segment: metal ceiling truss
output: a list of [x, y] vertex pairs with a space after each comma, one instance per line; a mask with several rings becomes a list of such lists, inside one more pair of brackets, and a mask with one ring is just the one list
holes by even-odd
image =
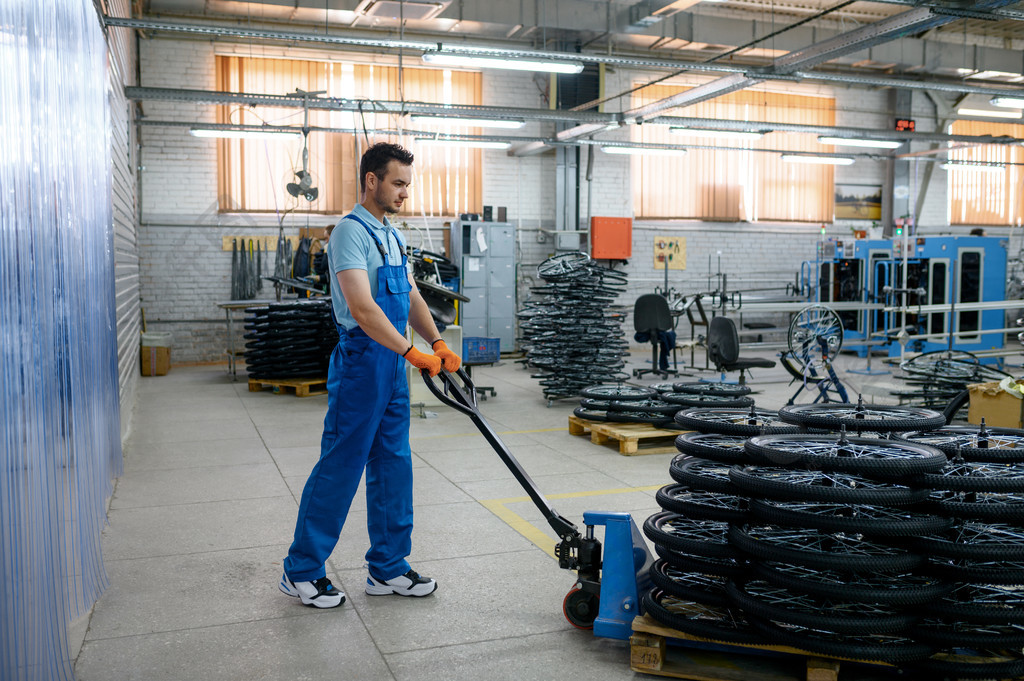
[[[466, 105], [450, 105], [393, 101], [349, 100], [291, 95], [277, 95], [157, 88], [125, 87], [125, 96], [134, 101], [166, 101], [189, 102], [216, 105], [264, 106], [288, 108], [302, 108], [308, 104], [309, 109], [343, 112], [372, 113], [397, 116], [415, 114], [469, 118], [503, 118], [552, 123], [576, 123], [581, 127], [590, 126], [590, 135], [625, 124], [621, 113], [577, 112], [565, 110], [536, 109]], [[721, 130], [799, 132], [846, 138], [865, 138], [922, 142], [984, 144], [1024, 144], [1024, 139], [1007, 137], [956, 135], [940, 133], [883, 131], [847, 127], [819, 126], [778, 122], [757, 122], [672, 116], [658, 116], [646, 120], [645, 124], [677, 126]], [[506, 141], [514, 143], [544, 143], [536, 151], [555, 146], [579, 143], [638, 146], [634, 143], [572, 138], [518, 135], [514, 136], [489, 135], [477, 136], [413, 131], [405, 128], [404, 133], [448, 139]], [[229, 130], [302, 131], [298, 127], [230, 124], [186, 123], [143, 119], [139, 121], [141, 125], [172, 127], [198, 127]], [[362, 128], [336, 128], [311, 126], [309, 130], [323, 132], [352, 133], [364, 132]], [[655, 145], [650, 148], [702, 148], [691, 145]], [[375, 132], [398, 133], [391, 125], [387, 130], [374, 127]]]
[[471, 46], [463, 44], [434, 43], [362, 37], [346, 37], [331, 35], [219, 26], [201, 24], [104, 17], [106, 25], [148, 30], [248, 38], [295, 43], [307, 42], [395, 50], [413, 49], [417, 51], [441, 50], [475, 55], [488, 56], [570, 60], [628, 68], [715, 73], [734, 73], [758, 80], [801, 81], [835, 83], [873, 87], [888, 87], [1018, 97], [1024, 95], [1024, 88], [991, 88], [964, 83], [953, 79], [944, 81], [819, 71], [791, 70], [785, 73], [741, 65], [666, 59], [653, 59], [629, 56], [593, 54]]

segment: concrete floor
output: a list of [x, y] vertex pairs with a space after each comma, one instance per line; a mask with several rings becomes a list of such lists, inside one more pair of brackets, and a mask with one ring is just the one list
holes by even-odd
[[[346, 679], [399, 681], [586, 678], [609, 679], [651, 678], [629, 671], [629, 645], [572, 628], [561, 615], [562, 598], [575, 581], [547, 553], [490, 509], [508, 509], [548, 536], [554, 536], [520, 487], [468, 418], [445, 407], [430, 407], [436, 418], [412, 418], [411, 441], [414, 454], [416, 527], [410, 561], [416, 570], [438, 579], [438, 591], [430, 598], [368, 597], [364, 594], [365, 498], [359, 493], [327, 573], [348, 595], [347, 603], [331, 611], [308, 608], [277, 591], [281, 563], [291, 539], [301, 487], [317, 458], [326, 398], [249, 392], [243, 376], [233, 383], [222, 366], [176, 367], [167, 376], [141, 379], [121, 476], [112, 498], [103, 549], [110, 586], [89, 617], [76, 622], [71, 633], [78, 681], [193, 679]], [[566, 431], [572, 400], [547, 404], [536, 381], [520, 365], [508, 360], [496, 366], [475, 368], [476, 383], [496, 386], [497, 396], [480, 403], [483, 414], [547, 496], [569, 495], [554, 502], [560, 513], [581, 526], [584, 510], [627, 511], [639, 523], [658, 510], [654, 490], [668, 482], [671, 453], [626, 457]], [[758, 407], [779, 408], [793, 391], [788, 375], [778, 367], [753, 374]], [[838, 363], [851, 391], [882, 394], [888, 377], [846, 373], [847, 368], [863, 368], [864, 360], [843, 356]], [[630, 359], [639, 366], [648, 355], [638, 350]]]

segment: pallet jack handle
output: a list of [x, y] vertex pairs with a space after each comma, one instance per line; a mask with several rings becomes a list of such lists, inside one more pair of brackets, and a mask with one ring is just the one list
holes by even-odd
[[592, 531], [587, 538], [583, 538], [576, 525], [559, 514], [540, 492], [532, 479], [487, 421], [482, 417], [477, 406], [477, 393], [471, 378], [461, 368], [453, 374], [442, 368], [438, 375], [443, 386], [443, 391], [425, 369], [420, 371], [428, 389], [443, 403], [469, 416], [526, 492], [552, 528], [562, 541], [555, 547], [560, 566], [565, 569], [593, 568], [595, 560], [600, 563], [600, 543], [592, 537]]

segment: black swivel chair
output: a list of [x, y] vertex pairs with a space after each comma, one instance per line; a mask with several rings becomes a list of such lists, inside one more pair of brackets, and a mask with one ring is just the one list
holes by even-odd
[[643, 294], [635, 301], [633, 316], [635, 331], [649, 334], [652, 350], [652, 369], [634, 369], [633, 376], [638, 377], [651, 373], [667, 379], [669, 375], [678, 373], [675, 369], [659, 369], [659, 332], [673, 330], [674, 322], [667, 299], [659, 294]]
[[708, 332], [707, 345], [708, 358], [722, 374], [731, 371], [740, 371], [739, 385], [745, 384], [745, 370], [752, 368], [772, 368], [777, 363], [773, 360], [758, 358], [745, 358], [739, 357], [739, 339], [735, 324], [731, 319], [719, 316], [711, 319]]

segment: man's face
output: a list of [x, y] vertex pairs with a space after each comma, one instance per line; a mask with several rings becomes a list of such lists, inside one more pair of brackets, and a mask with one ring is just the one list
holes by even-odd
[[403, 164], [396, 160], [391, 160], [388, 164], [383, 178], [367, 177], [368, 181], [376, 185], [373, 189], [373, 197], [376, 204], [387, 214], [397, 214], [401, 209], [404, 202], [409, 196], [408, 190], [412, 180], [412, 166]]

